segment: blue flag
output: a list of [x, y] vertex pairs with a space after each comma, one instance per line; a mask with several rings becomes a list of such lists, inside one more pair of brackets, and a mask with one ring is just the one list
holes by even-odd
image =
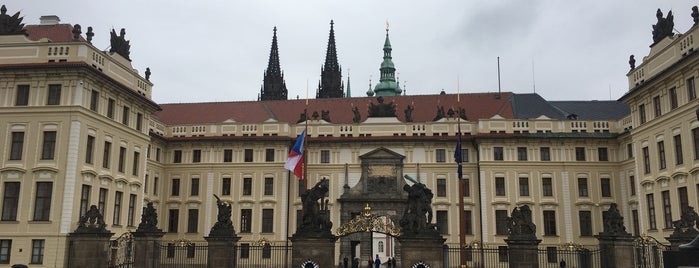
[[458, 140], [455, 148], [454, 155], [454, 159], [458, 166], [457, 171], [459, 180], [463, 177], [462, 164], [463, 160], [462, 151], [462, 136], [460, 127], [459, 123], [458, 130]]

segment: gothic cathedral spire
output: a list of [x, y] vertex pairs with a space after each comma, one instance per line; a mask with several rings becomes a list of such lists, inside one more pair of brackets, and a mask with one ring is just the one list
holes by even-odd
[[275, 25], [273, 32], [274, 31], [268, 66], [264, 73], [264, 78], [259, 100], [287, 100], [287, 96], [288, 92], [280, 66], [276, 32], [277, 30]]
[[338, 63], [335, 40], [334, 33], [334, 29], [333, 27], [334, 23], [331, 19], [330, 25], [331, 25], [326, 55], [325, 63], [321, 70], [321, 80], [317, 92], [316, 98], [340, 98], [344, 97], [344, 87], [342, 81], [341, 68]]

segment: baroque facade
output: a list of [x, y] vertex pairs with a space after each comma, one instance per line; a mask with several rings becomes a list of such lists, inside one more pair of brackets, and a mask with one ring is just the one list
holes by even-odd
[[[306, 105], [304, 100], [286, 100], [286, 90], [280, 70], [275, 32], [262, 94], [266, 94], [268, 75], [274, 78], [275, 100], [178, 104], [156, 104], [151, 98], [150, 71], [140, 75], [128, 58], [130, 46], [122, 33], [112, 33], [112, 51], [103, 51], [91, 45], [92, 31], [83, 34], [79, 25], [60, 24], [57, 17], [42, 17], [42, 26], [17, 24], [0, 30], [0, 118], [0, 140], [5, 148], [0, 156], [0, 268], [15, 263], [31, 263], [39, 267], [56, 267], [66, 262], [67, 235], [75, 229], [79, 218], [93, 203], [99, 207], [110, 230], [118, 235], [135, 229], [144, 203], [153, 202], [158, 210], [160, 228], [167, 232], [164, 239], [202, 241], [216, 221], [215, 194], [232, 205], [233, 222], [242, 244], [264, 240], [283, 246], [295, 232], [302, 208], [300, 192], [324, 178], [329, 180], [328, 206], [335, 229], [371, 205], [374, 214], [399, 220], [406, 174], [433, 190], [433, 221], [450, 246], [457, 246], [462, 225], [468, 242], [502, 246], [507, 235], [505, 219], [515, 206], [529, 204], [542, 245], [559, 246], [568, 243], [597, 246], [595, 235], [602, 231], [602, 214], [614, 203], [619, 204], [627, 230], [636, 235], [646, 233], [663, 241], [684, 206], [699, 206], [699, 124], [696, 113], [695, 77], [699, 77], [699, 59], [692, 39], [699, 31], [696, 25], [682, 35], [670, 35], [654, 43], [648, 56], [628, 73], [630, 90], [617, 101], [548, 101], [536, 94], [484, 93], [402, 96], [394, 75], [388, 31], [385, 42], [380, 84], [372, 92], [381, 98], [316, 98]], [[308, 132], [306, 151], [307, 171], [305, 184], [283, 168], [290, 148], [307, 124]], [[374, 239], [371, 247], [361, 246], [362, 252], [351, 252], [355, 245], [372, 238], [358, 233], [340, 241], [339, 254], [371, 256], [390, 243]], [[340, 81], [332, 24], [324, 73], [337, 66], [332, 85], [337, 86]], [[453, 157], [459, 129], [462, 133], [463, 196], [459, 196], [459, 182]], [[464, 222], [459, 220], [459, 197], [464, 200]]]

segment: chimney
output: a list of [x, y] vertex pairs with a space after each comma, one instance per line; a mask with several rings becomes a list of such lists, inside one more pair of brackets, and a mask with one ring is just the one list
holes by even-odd
[[46, 15], [40, 17], [40, 25], [56, 25], [60, 22], [60, 18], [58, 16], [54, 15]]

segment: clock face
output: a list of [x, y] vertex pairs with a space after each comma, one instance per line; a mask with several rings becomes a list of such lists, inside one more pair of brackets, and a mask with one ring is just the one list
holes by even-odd
[[381, 165], [377, 165], [373, 166], [369, 166], [368, 169], [368, 176], [371, 177], [390, 177], [395, 176], [395, 167], [393, 166]]

